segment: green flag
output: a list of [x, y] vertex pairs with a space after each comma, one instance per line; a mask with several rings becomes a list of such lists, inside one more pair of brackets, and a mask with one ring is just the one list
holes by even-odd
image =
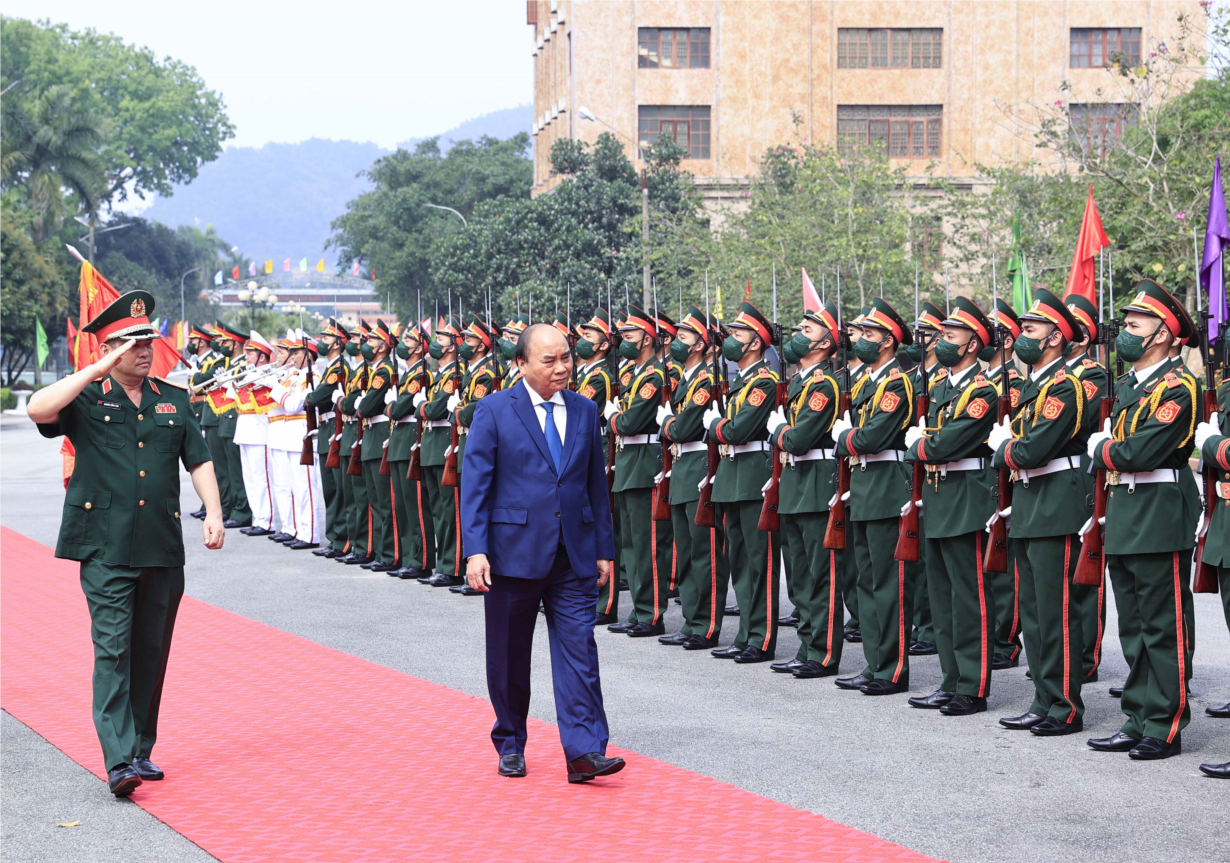
[[1014, 217], [1013, 228], [1013, 239], [1008, 264], [1008, 270], [1013, 286], [1011, 303], [1014, 310], [1019, 314], [1023, 313], [1028, 309], [1030, 297], [1030, 286], [1027, 265], [1021, 242], [1020, 229], [1020, 218], [1019, 213]]
[[299, 262], [299, 268], [301, 272], [307, 272], [308, 267], [308, 263], [306, 257]]
[[47, 336], [37, 316], [35, 317], [36, 332], [36, 355], [37, 367], [41, 370], [49, 354], [49, 349]]

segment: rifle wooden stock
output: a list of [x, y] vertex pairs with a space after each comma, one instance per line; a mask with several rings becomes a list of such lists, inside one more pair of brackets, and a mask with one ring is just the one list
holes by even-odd
[[[850, 466], [848, 458], [837, 457], [837, 487], [835, 499], [830, 507], [823, 544], [825, 548], [839, 550], [847, 548], [846, 525], [847, 521], [844, 495], [850, 490]], [[840, 395], [837, 415], [842, 418], [850, 409], [851, 402], [849, 391], [843, 391]]]
[[[423, 421], [422, 417], [418, 415], [417, 409], [411, 408], [415, 415], [416, 435], [416, 443], [412, 449], [411, 456], [407, 472], [406, 479], [412, 481], [421, 481], [421, 456]], [[420, 392], [426, 393], [429, 389], [429, 383], [427, 379], [426, 362], [423, 358], [419, 376]]]
[[[894, 558], [903, 561], [919, 561], [921, 554], [921, 522], [917, 501], [921, 500], [925, 479], [925, 468], [922, 462], [916, 461], [912, 463], [912, 471], [910, 499], [899, 523], [899, 537], [894, 553]], [[929, 416], [929, 395], [921, 392], [917, 398], [917, 412], [919, 418]]]
[[443, 469], [441, 485], [445, 487], [459, 487], [459, 477], [457, 467], [457, 452], [459, 444], [459, 435], [457, 423], [455, 418], [451, 425], [450, 448]]
[[[1198, 539], [1195, 554], [1195, 572], [1192, 585], [1192, 593], [1217, 593], [1219, 588], [1216, 566], [1208, 564], [1203, 560], [1207, 535], [1210, 529], [1214, 511], [1218, 499], [1215, 490], [1217, 479], [1216, 465], [1206, 462], [1203, 471], [1203, 488], [1205, 500], [1205, 531]], [[1208, 422], [1217, 410], [1216, 392], [1206, 388], [1203, 394], [1204, 421]]]
[[362, 470], [361, 446], [364, 433], [364, 421], [360, 418], [355, 442], [353, 444], [347, 468], [347, 475], [352, 476], [362, 476]]
[[[1008, 572], [1008, 536], [1006, 519], [1001, 517], [995, 519], [991, 526], [990, 535], [984, 554], [983, 569], [987, 572]], [[997, 486], [995, 502], [997, 511], [1002, 511], [1011, 505], [1013, 486], [1010, 470], [1000, 468], [997, 472]], [[1010, 381], [1005, 369], [1004, 374], [1004, 393], [998, 399], [998, 418], [1000, 422], [1011, 413]]]
[[[1104, 529], [1100, 522], [1105, 517], [1107, 497], [1106, 470], [1098, 470], [1095, 475], [1093, 523], [1084, 536], [1076, 570], [1074, 576], [1074, 583], [1087, 586], [1098, 586], [1102, 584], [1105, 569], [1104, 546]], [[1112, 416], [1114, 399], [1112, 395], [1114, 382], [1111, 378], [1108, 393], [1102, 400], [1099, 413], [1099, 428], [1105, 427], [1105, 423]]]
[[389, 428], [390, 438], [386, 438], [383, 445], [381, 461], [378, 470], [378, 475], [383, 476], [391, 476], [391, 471], [388, 460], [388, 453], [392, 429]]
[[335, 429], [334, 434], [330, 441], [329, 448], [325, 462], [325, 467], [333, 469], [341, 468], [340, 450], [344, 423], [342, 413], [335, 407]]
[[[307, 466], [315, 464], [316, 458], [316, 435], [312, 432], [318, 432], [319, 423], [317, 407], [308, 405], [306, 409], [306, 424], [307, 432], [304, 438], [300, 461], [300, 466]], [[310, 395], [314, 387], [314, 379], [311, 358], [309, 354], [306, 370], [306, 378], [307, 390]]]
[[[770, 450], [772, 461], [770, 483], [764, 494], [764, 499], [758, 521], [757, 530], [776, 532], [780, 530], [780, 517], [778, 512], [780, 491], [779, 487], [782, 470], [781, 453], [775, 445], [771, 445]], [[776, 388], [775, 409], [784, 405], [786, 398], [786, 388], [787, 384], [783, 381], [779, 381]]]

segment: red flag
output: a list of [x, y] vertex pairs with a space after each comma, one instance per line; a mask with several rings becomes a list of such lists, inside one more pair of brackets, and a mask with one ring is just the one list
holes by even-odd
[[1098, 210], [1094, 201], [1092, 184], [1090, 184], [1088, 196], [1071, 268], [1064, 296], [1065, 300], [1073, 294], [1080, 294], [1096, 306], [1097, 302], [1097, 287], [1094, 260], [1101, 249], [1109, 245], [1109, 240], [1103, 228]]
[[748, 278], [746, 282], [745, 291], [743, 301], [748, 302], [751, 298], [751, 291], [750, 278]]
[[802, 269], [803, 306], [805, 313], [809, 311], [819, 311], [822, 307], [821, 300], [814, 286], [805, 269]]
[[240, 277], [240, 266], [235, 266], [232, 270], [232, 279], [237, 281]]
[[75, 370], [77, 368], [75, 359], [77, 343], [77, 330], [73, 323], [71, 315], [66, 318], [66, 340], [68, 356]]

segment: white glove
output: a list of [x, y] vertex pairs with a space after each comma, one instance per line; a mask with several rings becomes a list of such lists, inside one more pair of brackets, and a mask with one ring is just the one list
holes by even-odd
[[667, 418], [673, 415], [673, 411], [669, 405], [661, 405], [657, 408], [656, 415], [656, 421], [659, 427], [661, 428]]
[[1005, 417], [1001, 423], [992, 426], [987, 442], [988, 445], [992, 451], [997, 451], [1006, 442], [1013, 439], [1014, 436], [1011, 430], [1009, 417]]
[[339, 386], [333, 390], [331, 397], [331, 402], [335, 405], [341, 401], [345, 396], [345, 394]]
[[460, 403], [460, 398], [458, 394], [455, 393], [450, 396], [446, 404], [446, 407], [449, 412], [454, 412]]
[[[831, 508], [836, 504], [837, 500], [837, 494], [835, 493], [827, 505]], [[848, 490], [841, 496], [843, 502], [850, 500], [850, 491]]]
[[386, 392], [384, 399], [384, 403], [387, 405], [391, 405], [397, 398], [397, 394], [396, 390], [390, 387]]
[[699, 482], [697, 487], [699, 491], [703, 491], [704, 488], [709, 481], [707, 474]]
[[771, 475], [770, 478], [766, 481], [762, 487], [761, 491], [763, 496], [766, 494], [773, 482]]
[[715, 421], [721, 418], [722, 415], [716, 406], [712, 406], [704, 413], [702, 420], [703, 425], [706, 430], [710, 428]]
[[779, 406], [767, 418], [766, 426], [770, 439], [774, 439], [782, 426], [788, 425], [784, 412], [784, 408]]
[[988, 520], [985, 527], [985, 531], [990, 533], [993, 525], [1000, 519], [1007, 519], [1011, 514], [1011, 505], [1003, 510], [995, 512], [993, 514]]
[[605, 405], [603, 413], [604, 419], [608, 420], [612, 417], [620, 412], [618, 405], [616, 400], [610, 400]]
[[1212, 436], [1220, 435], [1220, 431], [1217, 414], [1213, 414], [1210, 420], [1196, 425], [1194, 436], [1194, 443], [1197, 450], [1202, 450], [1205, 442]]
[[905, 446], [907, 450], [911, 449], [920, 439], [924, 437], [924, 427], [925, 420], [920, 420], [918, 426], [912, 426], [906, 430], [905, 441]]
[[1095, 452], [1104, 441], [1112, 439], [1110, 420], [1108, 417], [1105, 423], [1102, 431], [1091, 435], [1088, 442], [1087, 449], [1087, 454], [1092, 458]]
[[1204, 534], [1206, 530], [1206, 513], [1202, 509], [1195, 533], [1195, 540], [1198, 542]]
[[417, 410], [422, 405], [427, 402], [427, 396], [424, 390], [416, 393], [413, 399], [412, 404], [413, 408]]
[[830, 432], [832, 436], [836, 441], [842, 433], [852, 428], [849, 411], [847, 411], [843, 416], [835, 421]]
[[[1079, 531], [1079, 535], [1083, 536], [1093, 527], [1093, 519], [1091, 516], [1084, 524]], [[1105, 527], [1105, 517], [1098, 519], [1098, 525]]]

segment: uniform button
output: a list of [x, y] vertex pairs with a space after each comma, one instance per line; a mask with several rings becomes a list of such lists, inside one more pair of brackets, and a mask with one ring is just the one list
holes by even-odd
[[139, 421], [143, 420], [143, 414], [138, 414], [137, 418]]
[[88, 510], [92, 509], [92, 503], [87, 501], [84, 505], [84, 509]]
[[563, 485], [563, 482], [561, 481], [559, 481], [557, 485], [560, 487], [564, 486]]
[[106, 422], [110, 422], [111, 419], [109, 415], [105, 415], [104, 417], [104, 421]]
[[139, 471], [139, 476], [141, 477], [145, 477], [146, 473], [144, 470], [140, 470], [142, 471]]
[[180, 517], [180, 513], [179, 512], [175, 512], [174, 515], [175, 518], [179, 518]]
[[558, 510], [555, 514], [555, 515], [558, 519], [561, 515], [561, 514]]
[[169, 426], [174, 426], [174, 420], [169, 420], [168, 423]]
[[144, 446], [144, 442], [142, 441], [143, 442], [138, 442], [138, 448], [143, 448]]
[[139, 506], [143, 506], [145, 505], [145, 501], [142, 499], [143, 500], [139, 500]]

